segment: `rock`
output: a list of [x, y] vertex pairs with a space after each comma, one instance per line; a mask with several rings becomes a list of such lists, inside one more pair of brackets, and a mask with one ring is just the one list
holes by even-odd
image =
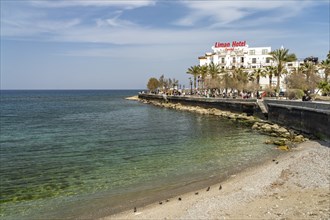
[[278, 130], [277, 128], [277, 133], [283, 134], [288, 132], [287, 129], [286, 129], [282, 127], [281, 126]]
[[280, 128], [277, 124], [273, 124], [275, 125], [272, 125], [272, 131], [276, 131], [275, 132]]
[[284, 132], [286, 133], [282, 133], [281, 136], [282, 137], [286, 138], [290, 138], [291, 136], [292, 135], [288, 132]]
[[285, 145], [281, 145], [283, 146], [278, 146], [278, 149], [281, 150], [288, 151], [289, 149], [289, 147]]
[[259, 127], [258, 122], [255, 122], [252, 127], [252, 129], [256, 130], [260, 128]]
[[269, 133], [273, 130], [272, 129], [271, 125], [267, 124], [263, 124], [265, 125], [262, 125], [261, 129], [265, 132]]
[[268, 144], [273, 144], [273, 141], [271, 140], [267, 140], [263, 143]]
[[273, 142], [275, 145], [282, 146], [286, 145], [287, 139], [283, 138], [276, 140]]
[[299, 135], [295, 136], [293, 141], [299, 143], [304, 142], [304, 138], [305, 139], [302, 135]]

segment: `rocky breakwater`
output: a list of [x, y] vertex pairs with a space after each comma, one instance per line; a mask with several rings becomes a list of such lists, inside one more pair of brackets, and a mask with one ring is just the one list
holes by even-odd
[[155, 106], [177, 110], [184, 111], [194, 112], [199, 114], [208, 115], [212, 115], [233, 120], [251, 127], [252, 129], [261, 133], [269, 135], [270, 139], [265, 142], [268, 144], [272, 144], [277, 145], [279, 149], [288, 151], [296, 146], [296, 144], [309, 140], [297, 131], [280, 126], [277, 124], [269, 122], [253, 116], [249, 116], [245, 113], [235, 113], [227, 111], [220, 110], [215, 108], [205, 108], [197, 106], [182, 105], [181, 103], [176, 103], [164, 102], [156, 100], [151, 100], [141, 99], [140, 101], [146, 104], [151, 104]]
[[288, 150], [296, 146], [296, 144], [301, 143], [308, 140], [308, 139], [298, 132], [297, 131], [280, 126], [278, 124], [267, 122], [269, 121], [258, 121], [260, 122], [255, 122], [252, 127], [252, 129], [256, 130], [262, 133], [267, 134], [272, 137], [270, 139], [265, 142], [268, 144], [274, 144], [279, 146], [279, 149], [284, 150]]

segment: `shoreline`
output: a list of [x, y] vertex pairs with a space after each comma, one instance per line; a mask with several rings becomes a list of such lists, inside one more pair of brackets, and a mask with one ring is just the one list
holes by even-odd
[[315, 141], [308, 141], [298, 145], [295, 149], [279, 156], [275, 159], [249, 168], [232, 176], [220, 183], [210, 186], [209, 191], [207, 186], [200, 190], [194, 191], [165, 200], [142, 207], [136, 207], [136, 213], [133, 209], [102, 218], [100, 220], [119, 219], [216, 219], [259, 218], [303, 218], [307, 219], [314, 218], [329, 218], [330, 212], [328, 204], [330, 204], [330, 191], [329, 186], [330, 177], [329, 164], [330, 148], [326, 147]]
[[[268, 135], [271, 139], [276, 138], [279, 149], [289, 151], [270, 161], [249, 167], [210, 187], [206, 186], [202, 189], [193, 191], [162, 201], [100, 218], [101, 220], [118, 219], [213, 219], [227, 219], [284, 218], [282, 217], [307, 219], [314, 218], [330, 218], [329, 206], [330, 202], [330, 163], [330, 149], [327, 142], [321, 144], [316, 141], [310, 141], [299, 132], [244, 114], [230, 112], [217, 109], [210, 109], [193, 106], [140, 99], [133, 99], [143, 103], [178, 110], [218, 116], [241, 122], [246, 123], [254, 130]], [[324, 179], [314, 184], [313, 179]], [[307, 156], [317, 156], [320, 160], [316, 162], [316, 158]], [[275, 140], [270, 140], [269, 144], [274, 144]], [[315, 197], [312, 203], [310, 203], [311, 197]], [[306, 170], [298, 168], [301, 166], [306, 168]], [[317, 172], [309, 169], [318, 169]]]

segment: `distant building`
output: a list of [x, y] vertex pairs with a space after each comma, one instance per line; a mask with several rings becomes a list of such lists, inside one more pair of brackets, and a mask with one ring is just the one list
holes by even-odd
[[213, 52], [207, 53], [203, 56], [199, 57], [200, 65], [210, 64], [212, 62], [218, 64], [223, 68], [229, 69], [240, 68], [260, 68], [272, 65], [271, 57], [269, 54], [271, 51], [271, 47], [257, 47], [249, 48], [245, 41], [241, 41], [237, 42], [235, 41], [231, 43], [221, 43], [217, 42], [212, 48]]
[[[260, 68], [265, 68], [268, 66], [275, 66], [276, 64], [271, 58], [269, 54], [271, 51], [271, 47], [251, 47], [244, 41], [235, 41], [231, 42], [224, 43], [220, 42], [216, 42], [212, 47], [212, 52], [205, 53], [205, 55], [198, 57], [200, 66], [204, 65], [208, 65], [211, 63], [219, 64], [221, 68], [226, 69], [244, 68], [251, 72], [255, 69]], [[297, 61], [293, 62], [286, 63], [286, 68], [288, 72], [297, 67], [301, 65], [302, 61]], [[269, 85], [269, 80], [268, 76], [260, 78], [260, 85], [262, 89]], [[283, 81], [284, 81], [284, 74], [281, 78], [280, 87], [281, 91], [285, 91], [286, 87]], [[274, 75], [272, 78], [272, 85], [276, 87], [277, 79]]]

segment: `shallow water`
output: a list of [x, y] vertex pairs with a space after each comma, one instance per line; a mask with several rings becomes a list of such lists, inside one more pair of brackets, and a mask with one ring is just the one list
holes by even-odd
[[120, 210], [155, 201], [159, 198], [165, 198], [190, 189], [203, 186], [207, 182], [216, 182], [239, 170], [280, 154], [274, 147], [263, 143], [267, 137], [253, 132], [251, 129], [230, 120], [161, 108], [126, 100], [123, 97], [135, 95], [137, 91], [86, 91], [1, 91], [1, 134], [0, 138], [1, 216], [6, 219], [29, 218], [60, 218], [101, 217]]

